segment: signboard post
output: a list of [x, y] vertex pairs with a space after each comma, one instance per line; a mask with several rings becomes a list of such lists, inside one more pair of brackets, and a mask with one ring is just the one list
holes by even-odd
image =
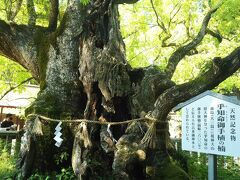
[[217, 155], [209, 154], [208, 155], [208, 180], [217, 180]]
[[240, 132], [236, 130], [240, 128], [240, 121], [236, 121], [240, 119], [240, 101], [236, 99], [209, 91], [205, 91], [207, 92], [201, 94], [186, 102], [181, 104], [174, 108], [176, 110], [182, 108], [182, 149], [189, 151], [200, 152], [208, 154], [208, 174], [209, 180], [215, 180], [217, 176], [217, 166], [216, 168], [217, 160], [217, 155], [236, 156], [240, 156]]

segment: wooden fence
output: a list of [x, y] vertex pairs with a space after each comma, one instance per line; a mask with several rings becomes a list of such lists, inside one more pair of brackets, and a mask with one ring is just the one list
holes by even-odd
[[11, 155], [15, 155], [18, 154], [19, 150], [20, 150], [21, 142], [21, 138], [23, 134], [23, 130], [19, 130], [21, 131], [0, 131], [0, 138], [2, 142], [4, 147]]

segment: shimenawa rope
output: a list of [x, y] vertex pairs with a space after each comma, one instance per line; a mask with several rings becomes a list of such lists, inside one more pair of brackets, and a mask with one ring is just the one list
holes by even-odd
[[[65, 120], [55, 119], [50, 118], [37, 114], [30, 114], [26, 117], [29, 118], [35, 118], [32, 130], [33, 135], [34, 134], [43, 135], [42, 130], [41, 124], [41, 120], [49, 121], [53, 122], [72, 123], [91, 123], [103, 125], [117, 125], [130, 123], [140, 121], [151, 121], [151, 124], [148, 129], [141, 141], [141, 144], [148, 147], [153, 148], [155, 148], [156, 132], [156, 124], [159, 123], [163, 124], [167, 124], [169, 122], [162, 121], [158, 121], [158, 120], [147, 115], [145, 117], [128, 120], [116, 122], [95, 121], [92, 120], [82, 119]], [[86, 127], [86, 132], [84, 133], [88, 133]]]

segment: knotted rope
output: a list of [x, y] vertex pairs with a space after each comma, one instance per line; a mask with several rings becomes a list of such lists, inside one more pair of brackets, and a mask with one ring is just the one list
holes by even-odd
[[[162, 124], [166, 124], [169, 122], [163, 121], [159, 121], [148, 114], [144, 117], [128, 120], [116, 122], [97, 121], [85, 119], [78, 119], [66, 120], [54, 119], [37, 114], [29, 114], [27, 117], [28, 119], [33, 118], [35, 118], [32, 130], [33, 135], [34, 134], [43, 135], [41, 123], [41, 120], [53, 122], [72, 123], [90, 123], [104, 125], [115, 125], [126, 124], [134, 122], [143, 121], [149, 121], [152, 123], [151, 124], [145, 134], [141, 141], [141, 144], [144, 146], [152, 148], [155, 148], [156, 142], [155, 144], [156, 138], [156, 124], [158, 123]], [[84, 132], [85, 134], [88, 133], [87, 130], [87, 128], [84, 128], [86, 132]]]

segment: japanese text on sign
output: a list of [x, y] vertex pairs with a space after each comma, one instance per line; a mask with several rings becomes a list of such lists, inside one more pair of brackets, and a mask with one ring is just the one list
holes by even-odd
[[182, 124], [182, 149], [185, 150], [214, 154], [220, 155], [239, 156], [240, 154], [240, 133], [236, 130], [240, 128], [240, 121], [236, 121], [238, 119], [240, 120], [240, 109], [239, 105], [234, 104], [230, 102], [210, 96], [204, 96], [204, 97], [193, 102], [183, 107], [182, 115], [183, 119]]

